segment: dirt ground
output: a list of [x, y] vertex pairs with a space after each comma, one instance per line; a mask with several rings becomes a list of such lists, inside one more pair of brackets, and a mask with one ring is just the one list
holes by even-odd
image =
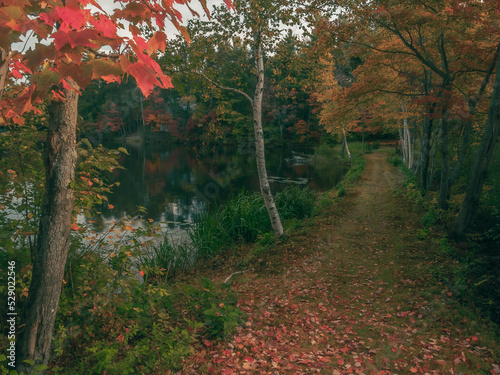
[[231, 281], [239, 297], [238, 307], [246, 313], [246, 324], [231, 338], [223, 342], [205, 341], [186, 362], [183, 374], [315, 374], [500, 374], [498, 344], [486, 325], [471, 318], [459, 305], [453, 293], [435, 277], [440, 261], [436, 254], [436, 241], [418, 239], [421, 212], [400, 193], [403, 177], [399, 170], [388, 162], [386, 152], [380, 151], [366, 155], [364, 176], [347, 189], [347, 194], [320, 215], [311, 219], [284, 241], [274, 247], [262, 266], [234, 276]]

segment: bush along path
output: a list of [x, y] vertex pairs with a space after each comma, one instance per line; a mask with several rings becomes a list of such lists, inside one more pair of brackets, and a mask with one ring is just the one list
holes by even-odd
[[246, 314], [245, 324], [225, 341], [204, 341], [186, 361], [182, 374], [491, 374], [500, 374], [499, 347], [490, 328], [458, 305], [455, 295], [435, 276], [440, 266], [438, 250], [431, 240], [423, 241], [418, 239], [421, 212], [398, 191], [404, 178], [397, 168], [389, 164], [385, 151], [366, 155], [365, 170], [361, 178], [350, 185], [344, 197], [321, 215], [311, 219], [284, 241], [275, 243], [254, 263], [255, 267], [234, 275], [230, 281], [239, 297], [238, 307]]

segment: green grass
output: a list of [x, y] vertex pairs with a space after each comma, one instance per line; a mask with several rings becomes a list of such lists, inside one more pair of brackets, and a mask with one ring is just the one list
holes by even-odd
[[[150, 280], [155, 280], [159, 277], [170, 277], [182, 272], [200, 262], [212, 260], [232, 246], [237, 243], [254, 243], [259, 239], [269, 242], [269, 238], [273, 236], [269, 217], [261, 194], [257, 192], [249, 193], [241, 192], [223, 205], [213, 207], [201, 215], [188, 233], [190, 239], [180, 243], [175, 243], [166, 235], [162, 243], [152, 248], [148, 254], [140, 257], [138, 261], [138, 268], [144, 271]], [[313, 213], [317, 194], [310, 188], [294, 187], [287, 188], [275, 195], [275, 202], [286, 231], [288, 227], [294, 228], [298, 226], [297, 221], [309, 216]]]

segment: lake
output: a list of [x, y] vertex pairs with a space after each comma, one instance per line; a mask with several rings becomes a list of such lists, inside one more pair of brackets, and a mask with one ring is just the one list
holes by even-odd
[[[121, 156], [120, 163], [125, 169], [116, 170], [109, 178], [109, 182], [120, 182], [119, 186], [114, 188], [113, 194], [109, 196], [109, 204], [115, 208], [109, 209], [105, 207], [100, 215], [93, 217], [89, 225], [98, 232], [106, 231], [115, 220], [127, 215], [134, 216], [138, 214], [138, 205], [147, 209], [143, 217], [155, 223], [161, 223], [162, 228], [168, 228], [171, 233], [183, 231], [195, 222], [197, 216], [205, 210], [209, 204], [220, 204], [241, 191], [259, 191], [259, 185], [253, 144], [242, 144], [236, 147], [223, 147], [212, 149], [197, 149], [186, 146], [147, 145], [123, 145], [130, 154]], [[343, 177], [348, 167], [334, 160], [312, 158], [313, 149], [287, 149], [271, 147], [266, 150], [266, 160], [268, 174], [273, 194], [291, 183], [309, 187], [320, 192], [334, 187]], [[79, 221], [88, 221], [83, 217], [79, 217]]]

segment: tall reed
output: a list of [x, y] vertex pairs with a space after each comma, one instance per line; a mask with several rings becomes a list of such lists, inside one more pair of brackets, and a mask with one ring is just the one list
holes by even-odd
[[[202, 214], [197, 218], [196, 223], [188, 232], [188, 239], [181, 244], [172, 242], [166, 235], [163, 242], [158, 246], [147, 256], [143, 256], [139, 261], [140, 267], [149, 269], [164, 268], [169, 275], [188, 268], [200, 261], [214, 258], [223, 250], [238, 242], [255, 242], [257, 238], [271, 231], [270, 220], [261, 195], [259, 192], [246, 193], [242, 191], [230, 199], [223, 205], [215, 205]], [[311, 215], [317, 194], [311, 189], [293, 186], [287, 188], [276, 194], [275, 201], [282, 220], [301, 219]]]

